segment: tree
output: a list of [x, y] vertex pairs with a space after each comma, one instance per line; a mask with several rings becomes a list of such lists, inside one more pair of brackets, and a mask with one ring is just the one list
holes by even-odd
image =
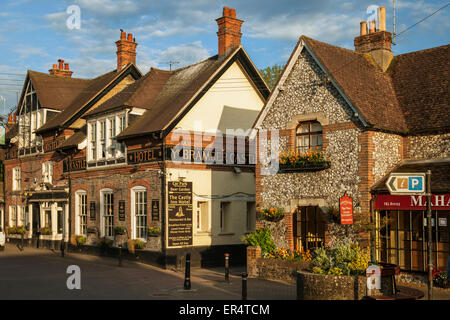
[[273, 89], [279, 78], [285, 66], [281, 66], [277, 64], [273, 65], [275, 66], [264, 68], [266, 69], [261, 69], [260, 72], [262, 76], [271, 90]]

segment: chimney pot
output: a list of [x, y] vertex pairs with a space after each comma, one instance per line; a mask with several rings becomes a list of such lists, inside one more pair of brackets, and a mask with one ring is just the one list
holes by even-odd
[[218, 39], [218, 49], [219, 56], [226, 54], [230, 50], [239, 46], [240, 46], [242, 33], [241, 32], [241, 28], [243, 21], [236, 18], [236, 12], [234, 8], [224, 7], [223, 10], [223, 17], [216, 19], [218, 26], [218, 33], [217, 31]]
[[133, 41], [133, 37], [131, 33], [129, 34], [128, 35], [128, 41]]
[[14, 112], [13, 117], [13, 122], [16, 123], [16, 115]]
[[126, 40], [126, 32], [125, 31], [121, 31], [121, 35], [120, 39], [122, 40]]
[[372, 34], [370, 33], [375, 33], [376, 31], [376, 22], [377, 21], [373, 20], [371, 21], [370, 22], [369, 33]]
[[64, 66], [64, 70], [70, 71], [69, 70], [69, 63], [65, 63]]
[[362, 21], [360, 24], [360, 35], [366, 35], [367, 33], [367, 23], [366, 21]]
[[385, 31], [386, 29], [386, 14], [385, 7], [379, 7], [378, 10], [379, 10], [378, 15], [379, 27], [379, 31]]
[[58, 65], [57, 64], [53, 64], [53, 68], [54, 70], [58, 68]]

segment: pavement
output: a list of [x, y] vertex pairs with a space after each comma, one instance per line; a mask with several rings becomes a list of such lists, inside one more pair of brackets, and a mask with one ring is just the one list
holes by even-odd
[[[191, 290], [183, 290], [184, 272], [163, 269], [153, 266], [131, 261], [124, 260], [119, 268], [117, 259], [79, 254], [71, 252], [62, 257], [59, 251], [51, 251], [47, 249], [38, 249], [26, 247], [21, 251], [16, 246], [8, 245], [4, 251], [0, 251], [0, 300], [18, 300], [22, 299], [43, 300], [110, 299], [131, 300], [241, 300], [242, 281], [240, 275], [244, 268], [231, 268], [229, 283], [224, 281], [224, 268], [207, 269], [203, 268], [191, 268]], [[295, 285], [280, 281], [272, 281], [261, 279], [247, 279], [248, 300], [296, 300], [296, 290]], [[67, 286], [68, 279], [72, 274], [67, 273], [67, 268], [72, 265], [79, 266], [81, 271], [81, 289], [69, 290]]]
[[[242, 280], [240, 274], [245, 271], [245, 267], [231, 267], [229, 283], [224, 280], [224, 268], [191, 268], [191, 290], [183, 290], [184, 272], [164, 269], [137, 262], [124, 260], [119, 268], [117, 259], [79, 254], [71, 252], [62, 257], [59, 251], [55, 251], [25, 247], [23, 251], [12, 245], [8, 245], [4, 251], [0, 251], [0, 300], [74, 300], [78, 299], [113, 300], [241, 300], [242, 294]], [[247, 292], [248, 300], [296, 300], [296, 285], [288, 282], [248, 278], [247, 283]], [[81, 289], [68, 290], [67, 282], [71, 274], [67, 273], [67, 268], [72, 265], [79, 266], [81, 271]], [[434, 300], [450, 300], [450, 289], [433, 288]], [[427, 300], [427, 289], [425, 285], [399, 283], [399, 285], [412, 287], [421, 290], [425, 293], [423, 300]]]

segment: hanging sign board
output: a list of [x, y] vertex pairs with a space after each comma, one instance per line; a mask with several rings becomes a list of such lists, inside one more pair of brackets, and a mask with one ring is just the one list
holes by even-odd
[[192, 245], [193, 220], [192, 217], [192, 182], [178, 181], [168, 182], [168, 247], [184, 246], [188, 246]]
[[341, 224], [344, 225], [348, 225], [353, 224], [353, 204], [351, 196], [350, 198], [345, 192], [344, 196], [339, 199], [339, 204], [341, 220]]
[[125, 207], [125, 201], [123, 200], [119, 200], [119, 221], [124, 221], [126, 220]]
[[425, 173], [391, 173], [387, 180], [386, 185], [389, 190], [390, 194], [394, 195], [395, 194], [400, 194], [409, 195], [413, 194], [417, 195], [425, 193]]

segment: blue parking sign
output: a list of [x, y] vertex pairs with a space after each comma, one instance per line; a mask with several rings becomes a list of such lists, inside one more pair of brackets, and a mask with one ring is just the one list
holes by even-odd
[[419, 176], [415, 176], [417, 177], [408, 177], [408, 189], [411, 191], [422, 191], [423, 189], [423, 177]]

